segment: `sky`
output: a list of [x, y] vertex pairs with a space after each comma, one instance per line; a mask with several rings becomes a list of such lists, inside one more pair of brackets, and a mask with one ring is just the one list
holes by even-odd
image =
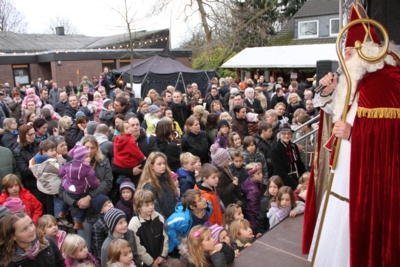
[[[109, 36], [119, 34], [126, 32], [126, 24], [121, 16], [116, 11], [112, 10], [111, 6], [120, 10], [124, 10], [124, 0], [43, 0], [13, 0], [16, 7], [25, 17], [28, 24], [27, 33], [45, 33], [49, 19], [57, 16], [64, 17], [68, 17], [72, 24], [78, 29], [79, 33], [88, 36]], [[151, 6], [156, 0], [127, 0], [129, 6], [131, 5], [130, 13], [135, 19], [134, 27], [131, 31], [144, 30], [149, 31], [170, 28], [171, 39], [171, 47], [176, 48], [187, 38], [191, 35], [190, 28], [197, 23], [197, 18], [193, 18], [189, 23], [189, 27], [183, 20], [183, 16], [179, 16], [178, 11], [172, 6], [161, 13], [160, 15], [151, 17], [146, 15], [151, 10]]]

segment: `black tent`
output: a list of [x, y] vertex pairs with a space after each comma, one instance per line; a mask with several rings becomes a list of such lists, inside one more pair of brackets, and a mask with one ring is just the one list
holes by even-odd
[[[168, 85], [173, 85], [175, 89], [185, 93], [186, 86], [187, 84], [196, 83], [201, 91], [203, 97], [205, 97], [209, 80], [216, 75], [215, 71], [206, 71], [196, 70], [186, 67], [173, 56], [168, 48], [166, 48], [159, 54], [155, 55], [140, 62], [138, 62], [132, 65], [133, 71], [133, 83], [142, 83], [141, 90], [141, 95], [143, 99], [147, 94], [150, 89], [155, 89], [160, 94], [165, 90]], [[129, 65], [113, 71], [116, 75], [120, 74], [124, 82], [125, 83], [129, 83], [130, 70], [131, 66]]]

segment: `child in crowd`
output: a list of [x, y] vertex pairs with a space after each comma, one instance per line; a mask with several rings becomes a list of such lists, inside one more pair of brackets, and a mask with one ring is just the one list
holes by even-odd
[[34, 223], [37, 224], [38, 220], [42, 214], [42, 204], [37, 200], [35, 196], [30, 193], [29, 190], [25, 189], [22, 184], [20, 179], [14, 174], [9, 174], [2, 178], [2, 193], [0, 196], [0, 205], [4, 205], [4, 204], [8, 198], [20, 198], [25, 207], [25, 213], [30, 217], [31, 217]]
[[251, 244], [254, 240], [254, 236], [252, 231], [250, 225], [249, 221], [245, 219], [240, 219], [232, 222], [229, 228], [228, 232], [230, 237], [233, 239], [236, 246], [239, 250], [241, 250], [247, 247], [251, 246]]
[[200, 170], [202, 166], [202, 164], [200, 158], [198, 156], [194, 156], [195, 160], [195, 176], [196, 182], [197, 182], [201, 181]]
[[271, 203], [271, 206], [267, 214], [268, 219], [269, 217], [270, 228], [274, 227], [277, 224], [289, 216], [294, 218], [296, 215], [304, 213], [305, 206], [303, 202], [297, 201], [295, 199], [292, 188], [287, 186], [284, 186], [279, 189], [278, 195], [275, 201]]
[[202, 195], [206, 200], [210, 202], [213, 210], [208, 220], [211, 224], [215, 224], [222, 225], [223, 217], [223, 212], [221, 206], [221, 201], [216, 190], [219, 181], [218, 174], [218, 169], [214, 166], [210, 164], [206, 163], [201, 167], [200, 174], [202, 178], [202, 182], [198, 182], [195, 186], [195, 189], [199, 189]]
[[175, 248], [181, 244], [182, 238], [186, 237], [191, 228], [195, 225], [202, 225], [209, 220], [213, 212], [213, 207], [210, 202], [205, 199], [200, 191], [196, 189], [188, 189], [181, 197], [181, 202], [176, 205], [175, 211], [167, 220], [167, 229], [169, 240], [168, 239], [169, 248], [169, 252], [172, 252]]
[[180, 156], [181, 167], [177, 171], [179, 183], [180, 193], [183, 194], [189, 189], [193, 189], [196, 182], [195, 177], [195, 159], [194, 157], [191, 153], [187, 152], [186, 153], [182, 153]]
[[37, 108], [41, 107], [42, 103], [39, 97], [35, 94], [35, 90], [34, 88], [30, 88], [26, 90], [26, 95], [23, 99], [22, 105], [21, 105], [23, 109], [27, 109], [27, 105], [28, 101], [34, 101], [36, 105], [36, 109]]
[[[99, 185], [99, 181], [96, 177], [94, 172], [90, 164], [90, 155], [88, 150], [85, 146], [77, 145], [67, 154], [73, 158], [73, 160], [71, 163], [66, 163], [58, 172], [59, 177], [62, 177], [62, 185], [68, 195], [76, 200], [74, 203], [74, 208], [78, 207], [76, 203], [77, 203], [79, 199], [85, 196], [85, 194], [89, 188], [97, 188]], [[86, 213], [86, 209], [82, 209], [78, 208], [77, 216], [74, 219], [74, 229], [79, 230], [84, 230], [83, 223]], [[65, 218], [67, 214], [69, 209], [69, 205], [63, 202], [59, 216], [61, 218]]]
[[246, 168], [248, 174], [248, 178], [246, 180], [242, 185], [242, 191], [247, 203], [244, 214], [244, 216], [250, 223], [251, 228], [254, 234], [257, 232], [257, 217], [259, 209], [261, 196], [263, 195], [262, 179], [263, 177], [262, 168], [260, 163], [253, 162], [247, 165]]
[[121, 263], [120, 267], [136, 267], [136, 265], [133, 260], [132, 248], [130, 243], [127, 241], [123, 239], [114, 239], [110, 244], [108, 251], [108, 259], [107, 266], [111, 266], [111, 264], [116, 263]]
[[253, 162], [257, 162], [261, 164], [262, 168], [263, 177], [262, 184], [266, 185], [268, 181], [268, 171], [266, 163], [266, 160], [263, 154], [260, 152], [258, 150], [254, 137], [250, 136], [246, 136], [243, 141], [243, 145], [244, 163], [246, 165]]
[[[210, 148], [211, 156], [213, 164], [218, 170], [218, 184], [217, 189], [218, 195], [223, 203], [222, 208], [222, 212], [224, 212], [225, 207], [234, 202], [234, 198], [234, 194], [233, 194], [236, 189], [238, 185], [238, 178], [233, 176], [229, 169], [230, 158], [228, 153], [225, 149], [219, 148], [217, 144], [213, 144]], [[218, 224], [221, 225], [222, 221]]]
[[62, 253], [64, 257], [66, 266], [69, 267], [76, 267], [80, 263], [87, 261], [93, 263], [96, 267], [100, 267], [95, 258], [88, 250], [86, 245], [86, 241], [80, 236], [76, 234], [68, 234], [65, 238], [62, 247]]
[[136, 266], [141, 266], [141, 264], [138, 255], [135, 235], [132, 231], [128, 229], [128, 224], [126, 219], [126, 215], [121, 210], [114, 208], [108, 210], [105, 214], [104, 219], [109, 229], [109, 233], [107, 239], [103, 242], [101, 250], [101, 266], [106, 267], [108, 260], [108, 250], [111, 242], [116, 239], [123, 239], [129, 242], [131, 246], [131, 250], [133, 255], [133, 260]]
[[223, 246], [222, 244], [215, 245], [210, 228], [203, 226], [199, 225], [192, 228], [188, 235], [187, 240], [180, 247], [181, 259], [186, 261], [194, 267], [213, 266], [225, 266], [227, 265], [225, 254], [221, 250]]
[[241, 185], [242, 187], [243, 182], [247, 179], [248, 175], [244, 165], [243, 166], [244, 158], [243, 153], [238, 149], [231, 151], [230, 155], [232, 162], [233, 163], [229, 164], [229, 168], [233, 176], [238, 178], [239, 183], [234, 192], [234, 203], [238, 203], [244, 210], [246, 206], [246, 200], [244, 196], [243, 195]]
[[[114, 137], [113, 143], [114, 147], [114, 155], [113, 164], [120, 168], [133, 168], [139, 165], [141, 161], [145, 160], [146, 158], [141, 151], [137, 145], [135, 140], [132, 136], [131, 128], [129, 124], [125, 122], [121, 122], [116, 124], [116, 130], [121, 134]], [[120, 175], [116, 182], [119, 186], [124, 180], [126, 176]]]
[[180, 195], [181, 197], [179, 185], [178, 175], [174, 172], [171, 171], [171, 178], [176, 189], [177, 189], [177, 193], [176, 197], [179, 202], [180, 200]]
[[229, 134], [228, 143], [228, 150], [227, 148], [228, 153], [231, 153], [232, 151], [237, 149], [242, 150], [242, 141], [239, 134], [236, 132], [232, 132]]
[[54, 216], [46, 214], [40, 217], [38, 221], [37, 229], [41, 231], [44, 235], [54, 240], [56, 243], [60, 251], [62, 250], [62, 246], [65, 238], [67, 234], [65, 231], [59, 230], [57, 220]]
[[2, 204], [12, 213], [17, 213], [22, 212], [26, 213], [26, 208], [24, 204], [20, 198], [12, 198], [10, 197], [6, 199], [6, 201]]
[[101, 251], [102, 245], [106, 238], [107, 238], [109, 229], [106, 224], [104, 218], [105, 213], [112, 208], [114, 208], [113, 204], [110, 199], [106, 195], [99, 194], [94, 197], [92, 201], [92, 205], [98, 215], [99, 215], [92, 228], [92, 246], [95, 256], [99, 261], [101, 257]]
[[10, 210], [6, 207], [3, 205], [2, 207], [0, 204], [0, 219], [1, 219], [5, 216], [10, 213]]
[[307, 192], [310, 175], [310, 172], [304, 172], [300, 178], [299, 180], [299, 184], [297, 188], [294, 192], [297, 201], [298, 200], [304, 202], [306, 202]]
[[150, 105], [148, 109], [148, 113], [144, 116], [144, 123], [145, 121], [147, 126], [146, 130], [147, 136], [149, 136], [155, 133], [155, 131], [157, 124], [160, 120], [161, 113], [159, 107], [153, 104], [154, 105]]
[[148, 267], [153, 266], [154, 262], [156, 267], [157, 266], [162, 263], [167, 256], [168, 252], [168, 236], [164, 228], [164, 217], [154, 210], [154, 196], [152, 192], [147, 190], [139, 189], [134, 196], [134, 208], [137, 216], [133, 217], [129, 224], [128, 229], [134, 232], [137, 242], [137, 247], [140, 260], [144, 263], [143, 266]]
[[267, 189], [262, 197], [260, 201], [260, 206], [257, 218], [257, 233], [261, 233], [262, 234], [266, 232], [270, 228], [269, 224], [269, 220], [267, 217], [267, 213], [271, 202], [274, 201], [278, 194], [279, 189], [283, 186], [284, 186], [284, 184], [282, 180], [279, 176], [275, 175], [268, 180], [267, 187]]
[[231, 241], [229, 236], [227, 230], [220, 226], [216, 224], [215, 224], [211, 226], [210, 227], [211, 233], [214, 240], [214, 244], [216, 245], [220, 244], [222, 245], [221, 252], [224, 253], [227, 265], [228, 264], [232, 262], [233, 262], [235, 257], [239, 257], [240, 255], [239, 250], [234, 251], [232, 246], [231, 245]]
[[111, 126], [111, 122], [115, 115], [115, 113], [113, 103], [111, 99], [105, 99], [103, 102], [103, 106], [99, 116], [99, 119], [101, 124], [105, 124], [109, 127]]
[[232, 222], [239, 219], [244, 219], [244, 215], [242, 211], [242, 207], [240, 205], [236, 204], [230, 204], [226, 209], [224, 214], [224, 218], [223, 223], [224, 228], [228, 230]]
[[229, 122], [227, 123], [231, 123], [232, 122], [232, 118], [229, 114], [228, 112], [222, 112], [219, 118], [221, 120], [225, 120]]
[[125, 180], [121, 183], [120, 188], [120, 199], [116, 205], [115, 207], [121, 210], [125, 213], [127, 217], [127, 221], [130, 221], [134, 214], [133, 209], [134, 200], [133, 202], [135, 191], [135, 187], [130, 178], [125, 178]]
[[268, 173], [268, 177], [271, 177], [273, 174], [273, 170], [271, 158], [271, 151], [272, 147], [276, 141], [276, 138], [273, 137], [273, 129], [272, 124], [269, 123], [265, 121], [261, 121], [258, 125], [258, 132], [255, 136], [255, 140], [257, 147], [259, 150], [265, 157], [267, 164]]
[[95, 111], [94, 116], [95, 120], [99, 122], [99, 117], [103, 107], [103, 101], [101, 97], [101, 95], [97, 90], [94, 94], [94, 98], [93, 105], [95, 107]]
[[228, 140], [230, 129], [229, 122], [226, 120], [220, 120], [217, 125], [217, 133], [216, 138], [214, 142], [214, 144], [218, 144], [221, 148], [225, 148], [224, 149], [228, 147]]
[[[52, 203], [47, 203], [46, 208], [47, 213], [54, 214], [58, 217], [61, 208], [64, 202], [59, 198], [54, 196], [58, 194], [61, 181], [60, 177], [58, 176], [58, 172], [62, 165], [66, 162], [62, 155], [57, 155], [56, 149], [56, 145], [52, 140], [46, 139], [40, 143], [39, 148], [39, 153], [32, 158], [29, 163], [29, 167], [33, 174], [37, 180], [37, 186], [38, 190], [47, 195], [52, 196]], [[73, 227], [65, 218], [65, 217], [59, 219], [59, 226]]]

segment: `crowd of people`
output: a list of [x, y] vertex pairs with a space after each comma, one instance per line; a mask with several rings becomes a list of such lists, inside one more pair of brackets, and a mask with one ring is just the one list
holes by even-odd
[[[240, 251], [288, 216], [293, 217], [304, 211], [314, 139], [309, 138], [298, 144], [292, 142], [293, 130], [319, 114], [313, 105], [312, 86], [304, 82], [286, 85], [280, 76], [276, 81], [272, 76], [267, 83], [263, 76], [247, 79], [237, 85], [231, 77], [212, 78], [204, 97], [195, 83], [188, 85], [184, 94], [170, 85], [160, 95], [152, 88], [140, 103], [129, 84], [122, 90], [112, 86], [110, 73], [106, 70], [91, 81], [85, 75], [78, 87], [71, 82], [61, 89], [55, 81], [33, 81], [30, 86], [17, 86], [11, 90], [8, 84], [0, 85], [0, 122], [1, 126], [0, 155], [0, 266], [126, 266], [225, 266], [241, 255]], [[312, 128], [307, 124], [298, 134], [307, 134]]]

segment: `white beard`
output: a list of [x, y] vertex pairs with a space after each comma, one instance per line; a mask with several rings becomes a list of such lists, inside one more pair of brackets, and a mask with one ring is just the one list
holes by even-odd
[[[345, 63], [350, 74], [350, 78], [352, 86], [351, 91], [350, 99], [348, 105], [352, 104], [354, 100], [354, 96], [358, 83], [366, 72], [374, 72], [384, 67], [385, 63], [391, 65], [396, 66], [396, 63], [392, 56], [388, 55], [382, 60], [376, 63], [371, 64], [367, 62], [360, 58], [357, 52], [355, 52], [353, 57]], [[347, 90], [347, 81], [345, 75], [342, 75], [337, 86], [333, 96], [333, 122], [340, 120], [345, 106]], [[375, 57], [381, 52], [383, 48], [374, 43], [370, 42], [367, 42], [362, 44], [362, 50], [363, 54], [369, 57]], [[390, 50], [397, 52], [398, 49], [391, 44]]]

